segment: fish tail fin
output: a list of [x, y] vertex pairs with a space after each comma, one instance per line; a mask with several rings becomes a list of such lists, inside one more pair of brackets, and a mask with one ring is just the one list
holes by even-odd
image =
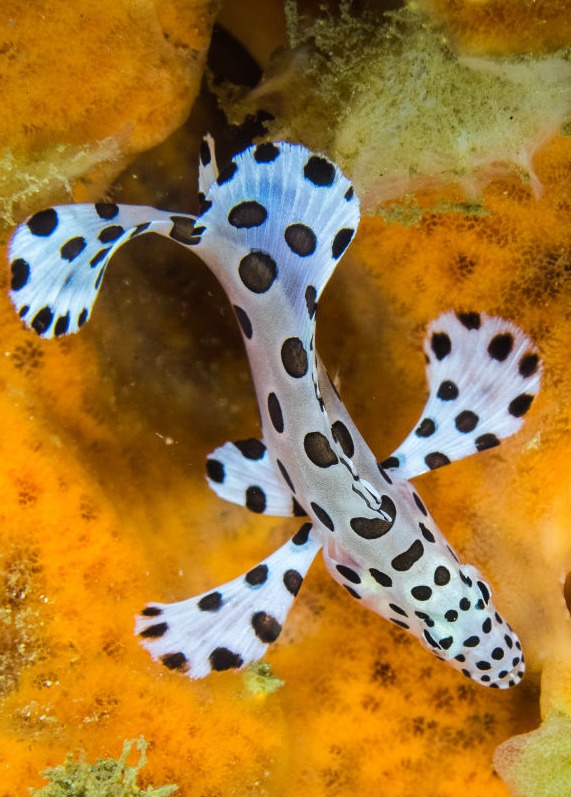
[[167, 668], [179, 670], [193, 679], [203, 678], [213, 671], [241, 668], [262, 658], [269, 644], [277, 639], [305, 575], [321, 546], [311, 534], [311, 523], [306, 523], [292, 539], [247, 573], [220, 587], [190, 599], [170, 604], [153, 603], [146, 606], [136, 619], [135, 632], [153, 659], [161, 661]]
[[[353, 236], [359, 221], [359, 204], [350, 184], [335, 164], [299, 145], [267, 143], [245, 149], [218, 172], [212, 137], [206, 136], [201, 147], [199, 174], [201, 209], [199, 218], [150, 208], [104, 203], [57, 206], [38, 212], [16, 228], [8, 249], [12, 274], [10, 297], [24, 322], [45, 339], [76, 332], [89, 317], [110, 258], [125, 242], [143, 233], [156, 232], [194, 250], [211, 268], [238, 309], [254, 299], [263, 311], [264, 298], [285, 297], [305, 326], [312, 327], [319, 295]], [[274, 283], [281, 283], [282, 290], [267, 294]]]
[[350, 183], [338, 167], [324, 156], [311, 152], [301, 145], [267, 142], [244, 150], [223, 167], [207, 192], [200, 216], [200, 224], [204, 226], [197, 252], [206, 261], [223, 285], [234, 303], [263, 305], [279, 295], [298, 310], [301, 319], [313, 318], [317, 301], [326, 283], [353, 237], [359, 222], [359, 203]]

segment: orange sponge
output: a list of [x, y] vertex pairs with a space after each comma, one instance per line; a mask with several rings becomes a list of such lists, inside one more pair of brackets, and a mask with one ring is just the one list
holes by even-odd
[[[521, 432], [501, 447], [421, 477], [421, 491], [443, 531], [463, 556], [481, 567], [493, 585], [498, 604], [522, 638], [529, 667], [525, 682], [507, 693], [482, 689], [436, 661], [407, 635], [360, 608], [332, 582], [319, 562], [311, 571], [278, 645], [269, 654], [267, 667], [245, 675], [225, 673], [195, 683], [152, 663], [132, 635], [132, 617], [148, 600], [176, 600], [207, 589], [247, 570], [295, 530], [293, 521], [253, 516], [214, 497], [202, 476], [205, 455], [222, 442], [258, 434], [251, 380], [229, 305], [205, 267], [167, 242], [136, 241], [115, 258], [94, 318], [78, 337], [43, 342], [21, 328], [4, 293], [0, 301], [0, 508], [0, 768], [3, 792], [11, 797], [43, 784], [39, 771], [64, 763], [67, 752], [83, 751], [88, 761], [117, 755], [124, 739], [143, 735], [149, 743], [148, 764], [139, 776], [142, 785], [176, 783], [183, 795], [250, 794], [352, 797], [357, 793], [428, 797], [508, 797], [508, 788], [492, 768], [493, 750], [507, 738], [533, 730], [545, 715], [563, 717], [496, 760], [501, 776], [528, 795], [542, 782], [544, 741], [560, 754], [546, 769], [559, 775], [571, 709], [571, 657], [564, 583], [571, 566], [570, 509], [568, 490], [571, 375], [569, 368], [571, 265], [571, 138], [560, 136], [540, 148], [533, 165], [544, 190], [539, 198], [516, 176], [493, 180], [483, 189], [478, 207], [432, 212], [434, 194], [412, 225], [368, 216], [320, 304], [319, 349], [351, 413], [374, 451], [383, 459], [405, 437], [423, 406], [425, 391], [421, 343], [427, 321], [449, 308], [503, 314], [535, 338], [545, 363], [542, 390]], [[179, 137], [153, 156], [171, 165], [173, 181], [192, 161], [188, 139]], [[162, 183], [148, 196], [139, 188], [137, 200], [155, 204]]]
[[123, 0], [80, 0], [71, 4], [56, 0], [45, 7], [6, 0], [0, 25], [0, 70], [4, 87], [0, 126], [0, 224], [10, 224], [44, 205], [77, 197], [98, 197], [133, 155], [160, 142], [185, 120], [199, 87], [213, 19], [218, 4], [200, 0], [174, 0], [134, 3]]

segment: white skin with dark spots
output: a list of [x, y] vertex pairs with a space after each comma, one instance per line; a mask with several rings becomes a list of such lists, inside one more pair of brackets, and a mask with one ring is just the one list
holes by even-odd
[[297, 535], [247, 574], [203, 595], [173, 604], [149, 604], [137, 619], [136, 630], [153, 657], [193, 678], [257, 661], [278, 635], [312, 560], [321, 548], [330, 574], [360, 603], [416, 635], [430, 651], [481, 684], [503, 689], [517, 684], [525, 671], [519, 640], [491, 603], [490, 588], [474, 567], [460, 563], [408, 479], [495, 445], [518, 430], [539, 386], [541, 366], [533, 345], [513, 323], [475, 313], [446, 313], [430, 325], [425, 345], [430, 396], [417, 427], [381, 467], [350, 419], [314, 349], [316, 302], [359, 224], [359, 206], [351, 186], [334, 164], [296, 144], [266, 144], [244, 150], [218, 175], [209, 138], [201, 150], [200, 185], [204, 208], [199, 218], [152, 209], [107, 204], [58, 207], [37, 214], [17, 229], [10, 245], [13, 300], [25, 322], [45, 338], [77, 331], [91, 312], [107, 262], [117, 248], [135, 235], [156, 231], [195, 251], [215, 273], [235, 310], [249, 357], [261, 414], [263, 439], [224, 444], [207, 461], [209, 484], [222, 497], [263, 514], [310, 516]]

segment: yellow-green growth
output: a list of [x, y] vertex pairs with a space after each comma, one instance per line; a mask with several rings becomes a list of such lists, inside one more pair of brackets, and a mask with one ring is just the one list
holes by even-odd
[[[41, 608], [43, 604], [35, 598], [41, 591], [41, 568], [39, 564], [37, 552], [24, 546], [20, 548], [11, 548], [3, 553], [0, 564], [0, 696], [16, 687], [21, 670], [47, 657], [46, 643], [40, 641], [40, 632], [42, 621]], [[20, 490], [20, 502], [23, 506], [31, 497], [23, 483]]]
[[[177, 785], [167, 785], [156, 788], [150, 786], [143, 790], [136, 783], [139, 771], [145, 764], [147, 744], [142, 737], [136, 740], [125, 741], [122, 754], [118, 760], [110, 759], [100, 759], [94, 764], [83, 762], [74, 762], [72, 754], [68, 756], [65, 764], [45, 771], [42, 775], [51, 782], [41, 789], [29, 789], [33, 797], [137, 797], [142, 794], [151, 797], [167, 797], [177, 790]], [[139, 761], [133, 766], [128, 765], [127, 760], [134, 744], [140, 754]]]
[[494, 757], [494, 766], [510, 789], [511, 797], [569, 797], [571, 793], [571, 718], [566, 714], [552, 711], [536, 731], [513, 737], [498, 747]]
[[104, 162], [118, 160], [120, 156], [118, 141], [110, 138], [93, 144], [78, 146], [59, 144], [30, 156], [7, 149], [0, 151], [0, 227], [12, 225], [34, 211], [56, 202], [63, 203], [72, 201], [72, 186], [83, 175]]
[[571, 65], [568, 52], [546, 57], [525, 56], [493, 60], [461, 58], [454, 53], [444, 32], [411, 7], [395, 13], [368, 12], [355, 19], [344, 2], [337, 16], [327, 15], [311, 21], [299, 19], [294, 1], [286, 3], [292, 51], [279, 57], [262, 84], [234, 108], [242, 113], [263, 109], [275, 114], [269, 126], [272, 137], [301, 141], [335, 159], [352, 178], [366, 209], [375, 210], [382, 202], [451, 183], [463, 189], [458, 199], [476, 201], [489, 181], [513, 172], [531, 183], [536, 195], [542, 190], [533, 168], [533, 156], [541, 145], [559, 131], [571, 109]]
[[285, 682], [273, 674], [270, 664], [262, 661], [253, 664], [245, 669], [244, 680], [246, 687], [251, 694], [260, 695], [271, 694], [281, 688]]

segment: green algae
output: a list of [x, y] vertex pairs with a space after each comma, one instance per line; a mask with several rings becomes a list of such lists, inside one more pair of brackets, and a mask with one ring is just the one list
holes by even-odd
[[537, 730], [511, 738], [498, 747], [494, 756], [494, 766], [508, 786], [512, 797], [568, 797], [571, 793], [571, 718], [565, 712], [551, 711]]
[[280, 689], [286, 682], [273, 674], [270, 663], [261, 661], [253, 664], [245, 669], [244, 678], [245, 686], [249, 692], [256, 695], [271, 694]]
[[[29, 790], [33, 797], [137, 797], [142, 794], [151, 797], [168, 797], [179, 788], [175, 785], [167, 785], [156, 788], [149, 786], [144, 790], [137, 785], [138, 773], [146, 762], [147, 743], [142, 737], [138, 739], [125, 741], [120, 759], [98, 759], [95, 764], [74, 761], [70, 753], [64, 765], [43, 771], [43, 775], [50, 783], [40, 789], [30, 788]], [[134, 744], [141, 755], [138, 761], [133, 767], [126, 763]]]
[[[413, 195], [404, 195], [400, 201], [388, 202], [379, 208], [376, 215], [380, 216], [388, 223], [394, 222], [404, 226], [413, 226], [419, 223], [426, 214], [427, 208], [421, 206]], [[489, 212], [481, 203], [443, 201], [434, 203], [428, 210], [432, 213], [459, 213], [468, 216], [490, 216]]]
[[72, 185], [86, 173], [98, 167], [101, 163], [120, 160], [119, 142], [111, 138], [81, 146], [66, 144], [57, 144], [44, 150], [36, 152], [32, 155], [19, 153], [7, 148], [0, 151], [0, 227], [8, 228], [34, 211], [51, 203], [72, 201]]
[[[42, 625], [40, 609], [42, 602], [35, 599], [36, 595], [41, 594], [40, 576], [41, 572], [37, 552], [25, 547], [5, 550], [0, 560], [0, 589], [2, 597], [0, 601], [0, 695], [6, 694], [17, 686], [19, 675], [23, 669], [47, 658], [46, 643], [41, 641], [39, 633]], [[32, 493], [25, 484], [20, 484], [19, 503], [24, 504], [33, 500]]]
[[264, 109], [276, 118], [266, 124], [271, 138], [297, 140], [332, 157], [352, 177], [365, 210], [376, 210], [383, 202], [407, 194], [453, 184], [460, 188], [460, 202], [477, 202], [490, 180], [515, 176], [529, 183], [537, 196], [542, 188], [533, 166], [534, 153], [568, 121], [571, 105], [571, 64], [568, 51], [542, 57], [527, 55], [501, 59], [463, 58], [455, 52], [443, 28], [438, 27], [411, 5], [399, 11], [384, 13], [371, 7], [358, 17], [351, 16], [349, 3], [342, 3], [337, 14], [325, 13], [313, 20], [299, 16], [295, 0], [286, 2], [290, 50], [278, 56], [259, 86], [248, 95], [225, 102], [233, 122]]

